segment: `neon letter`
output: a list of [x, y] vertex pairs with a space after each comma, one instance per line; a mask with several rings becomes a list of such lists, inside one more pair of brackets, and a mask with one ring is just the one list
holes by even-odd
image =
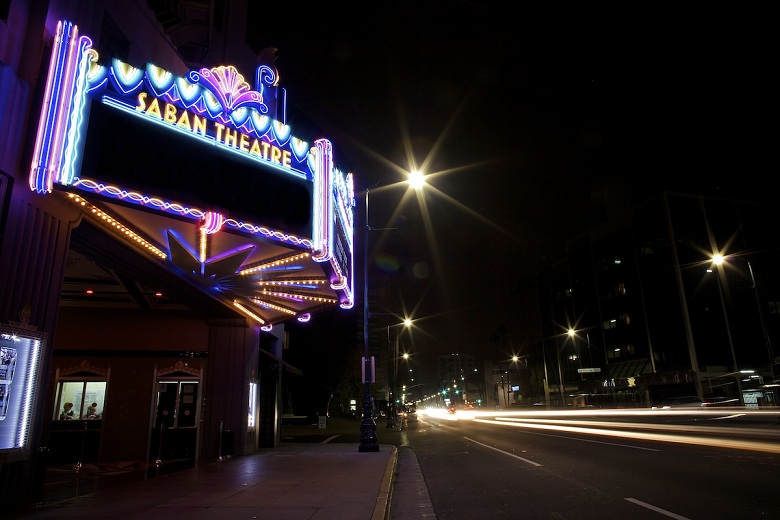
[[135, 108], [139, 111], [143, 112], [145, 110], [146, 106], [145, 102], [147, 94], [148, 93], [142, 92], [138, 95], [138, 104]]
[[173, 105], [166, 103], [164, 111], [165, 113], [164, 117], [164, 121], [172, 124], [176, 123], [177, 108]]

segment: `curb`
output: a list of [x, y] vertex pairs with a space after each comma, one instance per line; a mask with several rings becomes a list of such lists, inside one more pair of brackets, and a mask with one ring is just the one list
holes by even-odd
[[376, 504], [372, 515], [371, 520], [389, 520], [390, 503], [392, 492], [392, 485], [398, 458], [398, 451], [396, 446], [391, 445], [392, 453], [387, 464], [380, 486]]

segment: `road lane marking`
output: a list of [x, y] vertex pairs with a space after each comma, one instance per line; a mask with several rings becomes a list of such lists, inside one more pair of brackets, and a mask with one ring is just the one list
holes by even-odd
[[625, 498], [625, 500], [659, 513], [676, 520], [691, 520], [686, 517], [681, 516], [671, 512], [632, 498]]
[[529, 464], [539, 467], [543, 465], [508, 452], [466, 437], [463, 438], [466, 440], [487, 448], [497, 451], [501, 453], [518, 459]]
[[576, 438], [563, 435], [559, 435], [535, 432], [526, 432], [527, 434], [532, 435], [546, 436], [550, 437], [576, 441], [594, 443], [606, 445], [647, 451], [660, 452], [660, 449], [644, 447], [640, 446], [611, 442], [600, 441], [589, 439]]

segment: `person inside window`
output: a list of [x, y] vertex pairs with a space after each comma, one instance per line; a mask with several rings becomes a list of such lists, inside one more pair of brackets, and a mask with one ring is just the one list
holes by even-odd
[[73, 403], [67, 401], [64, 405], [63, 410], [60, 415], [60, 420], [73, 420], [75, 417], [75, 413], [73, 409]]
[[86, 419], [99, 419], [100, 415], [98, 414], [97, 409], [98, 403], [94, 402], [87, 408], [87, 412], [85, 416]]

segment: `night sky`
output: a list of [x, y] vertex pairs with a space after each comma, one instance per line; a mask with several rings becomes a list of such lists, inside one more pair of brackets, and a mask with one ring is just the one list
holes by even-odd
[[[295, 128], [302, 113], [334, 143], [337, 164], [357, 177], [357, 256], [362, 255], [364, 190], [371, 185], [369, 214], [371, 259], [369, 270], [372, 311], [414, 315], [414, 349], [420, 370], [430, 369], [435, 355], [456, 352], [491, 356], [490, 333], [503, 325], [518, 348], [529, 332], [518, 293], [545, 263], [561, 257], [566, 240], [623, 203], [653, 188], [745, 195], [764, 192], [775, 161], [769, 155], [776, 82], [770, 76], [776, 63], [769, 13], [729, 6], [665, 7], [656, 3], [625, 8], [587, 6], [533, 9], [526, 3], [488, 2], [364, 2], [348, 9], [335, 3], [297, 9], [252, 5], [252, 49], [277, 48], [275, 63], [292, 108], [288, 122]], [[404, 200], [403, 173], [417, 167], [429, 175], [422, 205], [415, 196]], [[362, 268], [358, 268], [356, 285], [362, 302]]]

